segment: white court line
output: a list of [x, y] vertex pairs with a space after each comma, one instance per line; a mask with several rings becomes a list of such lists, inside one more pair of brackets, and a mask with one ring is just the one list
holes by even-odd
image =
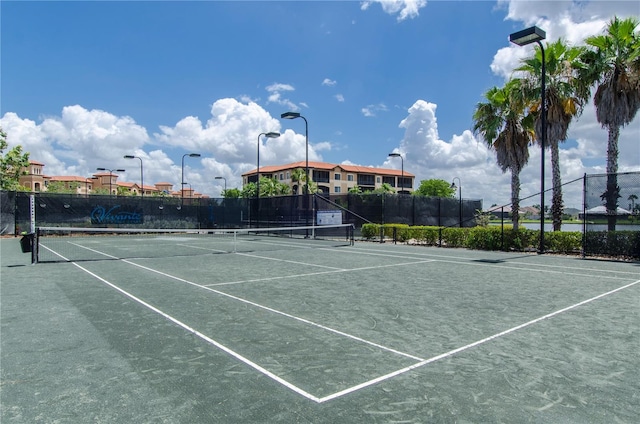
[[[318, 403], [327, 402], [354, 392], [423, 366], [454, 355], [517, 331], [542, 321], [628, 288], [640, 283], [638, 280], [626, 285], [601, 294], [567, 307], [556, 311], [461, 347], [427, 359], [422, 359], [390, 349], [388, 350], [417, 360], [420, 362], [321, 398], [315, 396], [291, 384], [272, 373], [201, 333], [130, 294], [73, 262], [74, 265], [138, 302], [149, 308], [215, 346], [235, 357], [248, 365], [303, 396]], [[123, 262], [205, 289], [237, 300], [261, 308], [331, 331], [331, 328], [260, 305], [250, 301], [196, 284], [188, 281], [123, 259]], [[337, 333], [384, 349], [384, 347], [333, 329]], [[67, 261], [63, 256], [53, 252]]]
[[[461, 257], [409, 253], [404, 255], [397, 253], [391, 254], [387, 253], [381, 254], [380, 251], [366, 250], [362, 253], [350, 250], [349, 253], [390, 257], [398, 257], [405, 258], [412, 256], [417, 259], [423, 257], [434, 257], [438, 259], [432, 259], [433, 262], [438, 262], [456, 264], [462, 264], [471, 266], [486, 267], [502, 269], [517, 270], [548, 273], [574, 276], [616, 280], [628, 280], [628, 278], [615, 276], [599, 275], [581, 273], [567, 272], [549, 269], [539, 268], [529, 268], [504, 265], [510, 263], [510, 261], [504, 261], [504, 264], [493, 264], [477, 262], [477, 259]], [[565, 269], [579, 269], [584, 271], [584, 268], [568, 267], [561, 267]], [[459, 260], [439, 259], [445, 257]], [[593, 270], [596, 272], [602, 272], [604, 271]], [[545, 265], [538, 265], [541, 267], [545, 267]], [[531, 266], [534, 264], [527, 264], [526, 265]], [[614, 273], [615, 271], [610, 271]]]
[[301, 322], [350, 339], [356, 341], [405, 357], [419, 361], [424, 360], [422, 358], [381, 345], [341, 331], [294, 315], [265, 306], [249, 300], [207, 287], [173, 275], [126, 260], [121, 261], [151, 272], [156, 273], [165, 277], [191, 285], [243, 303]]
[[[338, 269], [308, 273], [280, 276], [268, 277], [220, 283], [214, 283], [202, 285], [202, 287], [208, 287], [232, 285], [256, 282], [280, 280], [312, 276], [332, 274], [366, 270], [379, 269], [392, 267], [405, 266], [433, 262], [433, 260], [427, 259], [395, 264], [379, 265], [356, 268], [348, 269]], [[271, 259], [255, 255], [250, 255], [258, 258]], [[429, 278], [425, 278], [425, 280], [432, 280]], [[300, 264], [307, 265], [306, 263], [302, 263]]]
[[[378, 250], [363, 248], [358, 248], [365, 252], [373, 254], [377, 254], [381, 256], [400, 257], [406, 258], [411, 257], [419, 258], [430, 257], [436, 258], [435, 260], [447, 263], [461, 263], [478, 261], [478, 259], [458, 256], [430, 254], [429, 253], [409, 252], [397, 253], [390, 250]], [[591, 269], [582, 267], [572, 267], [561, 265], [540, 264], [523, 262], [508, 260], [504, 260], [503, 263], [507, 263], [521, 265], [544, 268], [555, 268], [568, 269], [592, 272], [622, 274], [628, 274], [634, 277], [639, 274], [637, 272], [610, 270]], [[499, 264], [477, 263], [473, 265], [492, 266], [500, 266]], [[531, 270], [529, 269], [514, 267], [514, 269], [520, 269]], [[504, 252], [511, 254], [519, 252]], [[503, 260], [497, 257], [496, 260]], [[353, 254], [358, 252], [351, 251]], [[385, 254], [378, 253], [383, 251]], [[533, 270], [538, 272], [538, 269]]]
[[263, 259], [267, 260], [276, 261], [295, 264], [297, 265], [301, 265], [317, 267], [326, 268], [334, 270], [342, 270], [343, 268], [329, 266], [317, 264], [308, 263], [304, 262], [290, 260], [261, 256], [261, 255], [238, 252], [237, 251], [237, 255], [250, 257]]
[[415, 364], [385, 375], [321, 398], [317, 402], [322, 403], [345, 395], [380, 382], [442, 359], [449, 357], [469, 349], [473, 348], [537, 323], [589, 303], [640, 283], [640, 279], [631, 283], [567, 307], [545, 315], [535, 319], [485, 338], [442, 354], [438, 355]]
[[228, 253], [232, 253], [229, 250], [215, 249], [208, 247], [203, 247], [192, 245], [181, 244], [177, 244], [177, 246], [187, 247], [188, 248], [200, 250], [204, 250], [213, 252]]
[[[112, 288], [129, 298], [163, 317], [208, 343], [221, 350], [279, 383], [293, 391], [312, 401], [319, 402], [317, 397], [292, 384], [266, 369], [222, 344], [214, 340], [179, 320], [137, 297], [85, 268], [74, 262], [70, 262], [75, 266]], [[52, 252], [67, 261], [70, 261], [59, 253]]]

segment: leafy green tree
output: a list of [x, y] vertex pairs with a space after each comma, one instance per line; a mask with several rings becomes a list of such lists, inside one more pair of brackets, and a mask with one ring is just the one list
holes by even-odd
[[486, 102], [481, 102], [477, 104], [474, 114], [474, 132], [482, 137], [487, 145], [496, 152], [497, 162], [503, 173], [511, 170], [511, 189], [512, 221], [514, 230], [518, 230], [519, 213], [520, 173], [529, 160], [529, 146], [534, 140], [533, 120], [531, 115], [525, 116], [525, 104], [520, 94], [520, 80], [511, 80], [502, 88], [493, 87], [485, 93]]
[[[546, 85], [545, 91], [546, 129], [546, 135], [545, 148], [549, 148], [551, 152], [552, 178], [553, 185], [551, 210], [554, 231], [561, 231], [563, 203], [559, 150], [559, 143], [566, 140], [569, 126], [574, 117], [580, 114], [589, 97], [589, 84], [581, 77], [584, 67], [582, 57], [585, 47], [570, 47], [562, 39], [552, 43], [548, 43], [545, 49]], [[531, 113], [535, 115], [535, 134], [540, 143], [542, 128], [541, 99], [540, 92], [542, 73], [542, 55], [540, 47], [536, 46], [534, 55], [523, 60], [517, 71], [524, 71], [526, 75], [522, 85], [524, 94], [529, 100]]]
[[238, 188], [231, 188], [222, 191], [222, 194], [224, 198], [237, 198], [241, 197], [242, 193]]
[[60, 193], [73, 194], [77, 193], [77, 189], [80, 187], [80, 183], [76, 182], [70, 182], [67, 184], [63, 181], [50, 181], [47, 186], [47, 192], [52, 193]]
[[116, 189], [117, 196], [133, 196], [134, 194], [132, 191], [125, 187], [119, 186]]
[[260, 179], [260, 197], [269, 197], [282, 195], [286, 195], [291, 193], [291, 188], [287, 185], [278, 181], [276, 178], [270, 178], [262, 176]]
[[349, 187], [348, 193], [355, 194], [361, 194], [362, 192], [362, 190], [360, 186], [356, 185], [350, 188]]
[[607, 187], [602, 196], [608, 213], [608, 230], [615, 231], [616, 213], [620, 196], [620, 189], [617, 183], [618, 161], [618, 141], [621, 128], [632, 122], [640, 108], [640, 35], [637, 29], [640, 23], [637, 17], [622, 19], [615, 17], [609, 23], [604, 34], [586, 38], [586, 44], [590, 47], [584, 52], [583, 60], [587, 65], [585, 79], [597, 87], [594, 97], [597, 121], [608, 130], [607, 159]]
[[99, 195], [109, 195], [109, 189], [106, 187], [101, 187], [93, 190], [92, 189], [92, 194]]
[[[269, 178], [261, 175], [260, 180], [260, 197], [270, 197], [291, 194], [291, 188], [286, 184], [280, 182], [275, 178]], [[245, 185], [240, 193], [240, 196], [246, 198], [256, 197], [257, 187], [256, 183], [252, 182]]]
[[68, 190], [65, 186], [64, 182], [60, 181], [49, 181], [47, 185], [47, 192], [50, 193], [64, 193], [68, 192]]
[[4, 153], [8, 147], [7, 136], [5, 132], [0, 128], [0, 190], [14, 191], [18, 189], [20, 176], [28, 174], [26, 170], [29, 165], [29, 153], [22, 153], [22, 146], [18, 145]]
[[253, 182], [252, 182], [245, 185], [244, 186], [241, 192], [241, 197], [244, 198], [249, 198], [256, 197], [257, 189], [257, 184]]
[[453, 198], [455, 194], [455, 189], [451, 187], [450, 183], [441, 179], [431, 179], [427, 180], [422, 180], [418, 189], [414, 191], [415, 195], [438, 197]]
[[390, 184], [386, 183], [383, 183], [382, 186], [374, 190], [373, 189], [373, 193], [382, 194], [388, 194], [393, 193], [395, 192], [393, 188]]

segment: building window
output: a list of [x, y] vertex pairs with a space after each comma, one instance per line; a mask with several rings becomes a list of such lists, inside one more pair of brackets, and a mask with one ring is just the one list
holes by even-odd
[[406, 178], [401, 178], [397, 179], [399, 180], [398, 186], [404, 189], [408, 188], [412, 188], [412, 179], [408, 177], [404, 177]]
[[334, 193], [341, 193], [341, 187], [339, 186], [334, 186]]
[[377, 178], [376, 176], [376, 183], [380, 184], [381, 180], [382, 179], [378, 176]]
[[334, 176], [334, 180], [341, 180], [341, 174], [339, 173], [335, 173]]
[[282, 180], [284, 179], [284, 175], [285, 174], [281, 173], [279, 175], [279, 180], [283, 181]]
[[289, 179], [290, 177], [290, 173], [288, 170], [286, 173], [286, 179]]
[[351, 181], [350, 182], [354, 181], [354, 176], [352, 174], [348, 174], [347, 177], [347, 181]]
[[395, 187], [395, 177], [383, 177], [383, 183], [389, 184], [391, 187]]
[[316, 182], [317, 183], [329, 183], [329, 173], [330, 172], [326, 171], [313, 170], [312, 173], [312, 180]]
[[357, 185], [361, 187], [368, 186], [372, 186], [376, 185], [374, 183], [375, 179], [374, 175], [368, 174], [358, 174], [358, 178]]

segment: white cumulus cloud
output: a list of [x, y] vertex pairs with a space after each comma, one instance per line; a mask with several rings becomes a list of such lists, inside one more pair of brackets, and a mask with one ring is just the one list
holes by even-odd
[[384, 12], [391, 15], [397, 15], [397, 21], [401, 22], [402, 21], [409, 18], [415, 18], [419, 16], [419, 10], [427, 5], [427, 0], [368, 0], [361, 3], [361, 10], [367, 10], [372, 4], [376, 3], [380, 4]]

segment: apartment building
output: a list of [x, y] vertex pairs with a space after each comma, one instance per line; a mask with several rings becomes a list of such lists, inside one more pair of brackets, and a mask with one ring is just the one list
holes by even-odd
[[50, 183], [61, 183], [66, 190], [74, 191], [78, 194], [90, 194], [99, 191], [116, 195], [120, 192], [124, 191], [133, 195], [141, 195], [148, 196], [167, 195], [172, 197], [195, 198], [205, 198], [209, 197], [195, 191], [191, 186], [175, 191], [173, 189], [173, 184], [166, 182], [161, 182], [151, 186], [145, 184], [143, 189], [139, 183], [118, 181], [118, 174], [107, 172], [99, 172], [90, 177], [76, 176], [47, 176], [43, 170], [45, 164], [31, 159], [25, 175], [19, 177], [19, 184], [32, 192], [46, 192]]
[[[353, 186], [358, 186], [363, 191], [373, 191], [386, 183], [395, 189], [397, 193], [412, 193], [415, 175], [401, 170], [329, 163], [309, 161], [309, 172], [312, 181], [316, 183], [320, 192], [324, 194], [346, 194]], [[293, 180], [292, 175], [296, 169], [306, 170], [306, 161], [286, 164], [260, 167], [260, 175], [269, 178], [274, 178], [280, 182], [290, 186], [293, 194], [300, 193], [303, 183]], [[242, 174], [243, 185], [257, 181], [257, 168]]]

